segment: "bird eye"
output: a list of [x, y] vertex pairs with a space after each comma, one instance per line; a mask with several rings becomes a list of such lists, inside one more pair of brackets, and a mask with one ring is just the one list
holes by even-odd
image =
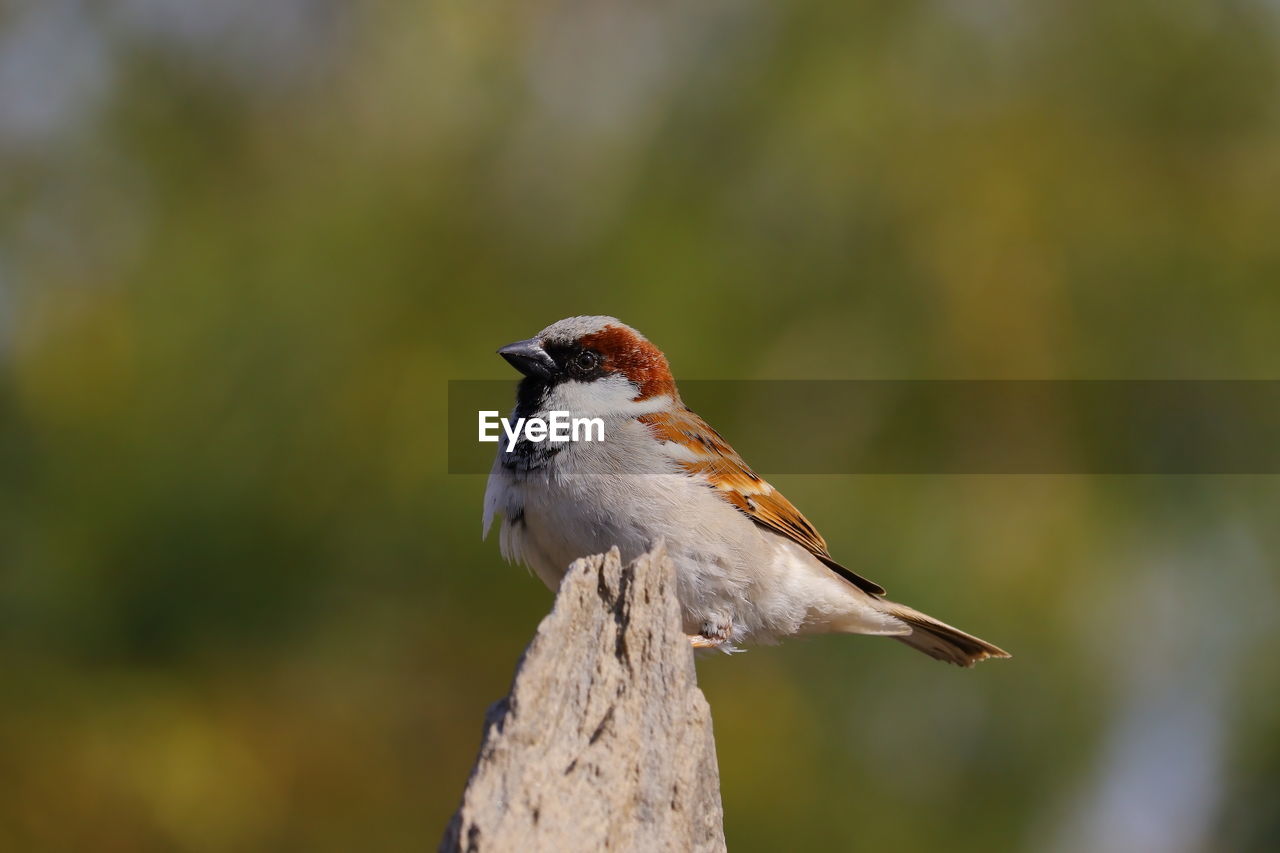
[[597, 354], [590, 350], [584, 350], [575, 356], [574, 361], [574, 365], [581, 373], [587, 373], [594, 369], [597, 365], [599, 358]]

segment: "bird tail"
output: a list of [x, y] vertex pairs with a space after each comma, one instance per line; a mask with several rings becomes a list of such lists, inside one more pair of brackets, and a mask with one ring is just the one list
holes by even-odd
[[991, 658], [1011, 658], [1010, 654], [996, 646], [964, 632], [909, 607], [882, 599], [880, 604], [886, 612], [907, 624], [912, 629], [909, 634], [898, 635], [893, 638], [936, 659], [969, 668], [979, 661]]

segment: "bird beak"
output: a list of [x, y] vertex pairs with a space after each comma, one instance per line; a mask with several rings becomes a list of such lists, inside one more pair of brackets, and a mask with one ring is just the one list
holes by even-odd
[[546, 379], [554, 375], [558, 368], [555, 362], [543, 348], [536, 338], [509, 344], [499, 349], [497, 353], [524, 375]]

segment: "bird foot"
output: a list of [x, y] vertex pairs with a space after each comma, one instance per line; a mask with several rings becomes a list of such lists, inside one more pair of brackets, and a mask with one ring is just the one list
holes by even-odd
[[687, 635], [691, 645], [695, 650], [710, 649], [719, 651], [726, 654], [734, 654], [745, 650], [730, 641], [731, 630], [727, 628], [712, 632], [705, 628], [703, 633]]

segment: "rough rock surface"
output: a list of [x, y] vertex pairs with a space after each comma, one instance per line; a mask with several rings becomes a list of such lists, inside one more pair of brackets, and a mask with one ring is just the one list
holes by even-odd
[[511, 693], [488, 711], [480, 754], [458, 809], [440, 846], [441, 851], [702, 851], [725, 850], [719, 780], [709, 707], [697, 684], [691, 648], [682, 630], [671, 565], [661, 548], [623, 567], [616, 551], [575, 561], [561, 584], [553, 610], [543, 621], [518, 666]]

